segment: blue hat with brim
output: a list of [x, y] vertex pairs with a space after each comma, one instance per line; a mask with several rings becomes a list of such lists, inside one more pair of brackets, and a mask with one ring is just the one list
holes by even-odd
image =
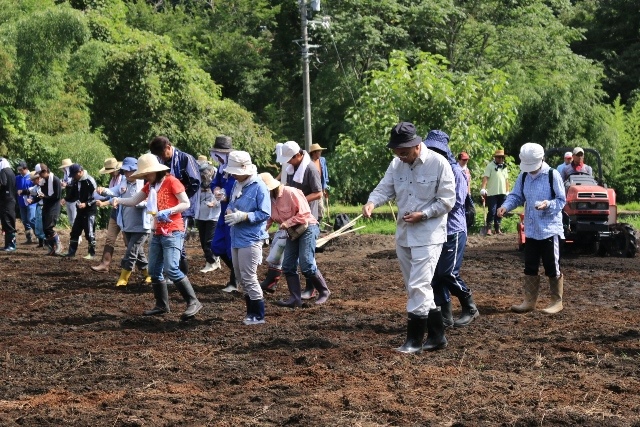
[[83, 170], [82, 166], [76, 163], [75, 163], [69, 166], [69, 176], [73, 176], [77, 174], [79, 172]]
[[120, 169], [124, 171], [137, 171], [138, 167], [137, 165], [138, 163], [136, 158], [131, 157], [127, 157], [123, 159], [122, 165]]

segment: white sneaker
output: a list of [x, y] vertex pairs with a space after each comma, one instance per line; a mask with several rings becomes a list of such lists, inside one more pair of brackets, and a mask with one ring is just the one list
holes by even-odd
[[212, 263], [207, 262], [204, 268], [200, 270], [200, 272], [205, 273], [210, 272], [215, 270]]
[[234, 284], [230, 282], [229, 282], [226, 287], [222, 289], [223, 292], [232, 293], [232, 292], [236, 292], [238, 291], [238, 287]]
[[212, 271], [217, 269], [221, 269], [221, 265], [220, 258], [216, 258], [216, 260], [211, 265]]

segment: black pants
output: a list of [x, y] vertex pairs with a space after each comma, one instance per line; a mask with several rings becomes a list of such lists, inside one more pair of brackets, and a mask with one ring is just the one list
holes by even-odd
[[500, 195], [487, 196], [487, 205], [488, 209], [486, 221], [486, 226], [490, 228], [493, 222], [494, 228], [497, 231], [500, 227], [502, 218], [498, 217], [496, 213], [498, 208], [503, 204], [506, 198], [505, 193]]
[[55, 201], [52, 205], [43, 205], [42, 211], [42, 215], [43, 227], [44, 233], [47, 239], [52, 239], [55, 235], [55, 227], [58, 221], [60, 214], [61, 209], [59, 201]]
[[525, 264], [524, 275], [537, 276], [541, 258], [544, 267], [546, 276], [554, 278], [560, 276], [559, 259], [560, 240], [558, 236], [553, 236], [543, 240], [538, 240], [530, 238], [526, 238], [525, 243]]
[[0, 222], [2, 230], [6, 233], [11, 234], [15, 234], [16, 232], [15, 223], [16, 225], [16, 205], [14, 200], [5, 200], [0, 202]]
[[95, 211], [84, 209], [78, 209], [76, 217], [71, 231], [70, 238], [71, 241], [78, 241], [78, 240], [84, 230], [85, 237], [89, 245], [89, 247], [91, 252], [92, 247], [95, 252]]
[[211, 249], [211, 244], [215, 232], [217, 221], [210, 220], [210, 221], [201, 220], [197, 220], [196, 224], [199, 234], [200, 243], [203, 250], [206, 262], [210, 263], [214, 263], [216, 259]]

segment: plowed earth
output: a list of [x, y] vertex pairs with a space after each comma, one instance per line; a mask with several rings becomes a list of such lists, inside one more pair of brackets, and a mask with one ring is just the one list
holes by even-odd
[[[283, 278], [275, 296], [267, 296], [267, 324], [258, 326], [243, 326], [244, 303], [241, 297], [220, 292], [229, 275], [226, 269], [204, 274], [197, 271], [205, 265], [195, 239], [188, 242], [193, 284], [205, 307], [192, 322], [179, 322], [184, 305], [178, 293], [171, 288], [172, 312], [164, 317], [146, 318], [139, 315], [154, 304], [150, 289], [137, 285], [141, 278], [135, 272], [130, 287], [114, 288], [118, 274], [117, 261], [110, 274], [93, 273], [81, 257], [72, 261], [42, 256], [42, 249], [20, 244], [17, 253], [0, 256], [0, 426], [251, 426], [255, 425], [356, 426], [474, 426], [478, 425], [533, 426], [543, 425], [618, 426], [640, 425], [640, 259], [575, 256], [561, 260], [565, 278], [565, 310], [551, 317], [535, 312], [519, 316], [508, 311], [511, 304], [521, 302], [522, 254], [515, 249], [515, 236], [470, 237], [462, 273], [473, 291], [482, 316], [467, 328], [447, 330], [449, 345], [445, 350], [413, 357], [392, 351], [405, 340], [406, 298], [391, 236], [348, 235], [335, 239], [317, 259], [333, 294], [327, 304], [294, 310], [277, 307], [270, 302], [287, 294]], [[539, 307], [549, 302], [545, 279]], [[124, 250], [120, 241], [114, 259], [119, 260]], [[83, 243], [78, 254], [87, 253]]]

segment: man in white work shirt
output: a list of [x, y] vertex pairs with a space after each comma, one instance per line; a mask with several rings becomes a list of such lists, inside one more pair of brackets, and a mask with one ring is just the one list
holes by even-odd
[[[433, 351], [443, 348], [447, 345], [444, 329], [442, 314], [435, 304], [431, 283], [443, 244], [447, 238], [447, 214], [454, 205], [456, 197], [454, 176], [451, 167], [444, 157], [427, 149], [412, 123], [408, 122], [400, 122], [391, 131], [390, 139], [387, 147], [391, 149], [396, 157], [391, 162], [383, 178], [370, 195], [362, 209], [364, 217], [370, 217], [373, 209], [395, 199], [399, 210], [396, 234], [396, 250], [408, 295], [407, 310], [408, 314], [407, 335], [406, 342], [396, 350], [403, 353], [417, 353], [423, 350]], [[427, 328], [429, 336], [423, 346], [422, 342]]]

